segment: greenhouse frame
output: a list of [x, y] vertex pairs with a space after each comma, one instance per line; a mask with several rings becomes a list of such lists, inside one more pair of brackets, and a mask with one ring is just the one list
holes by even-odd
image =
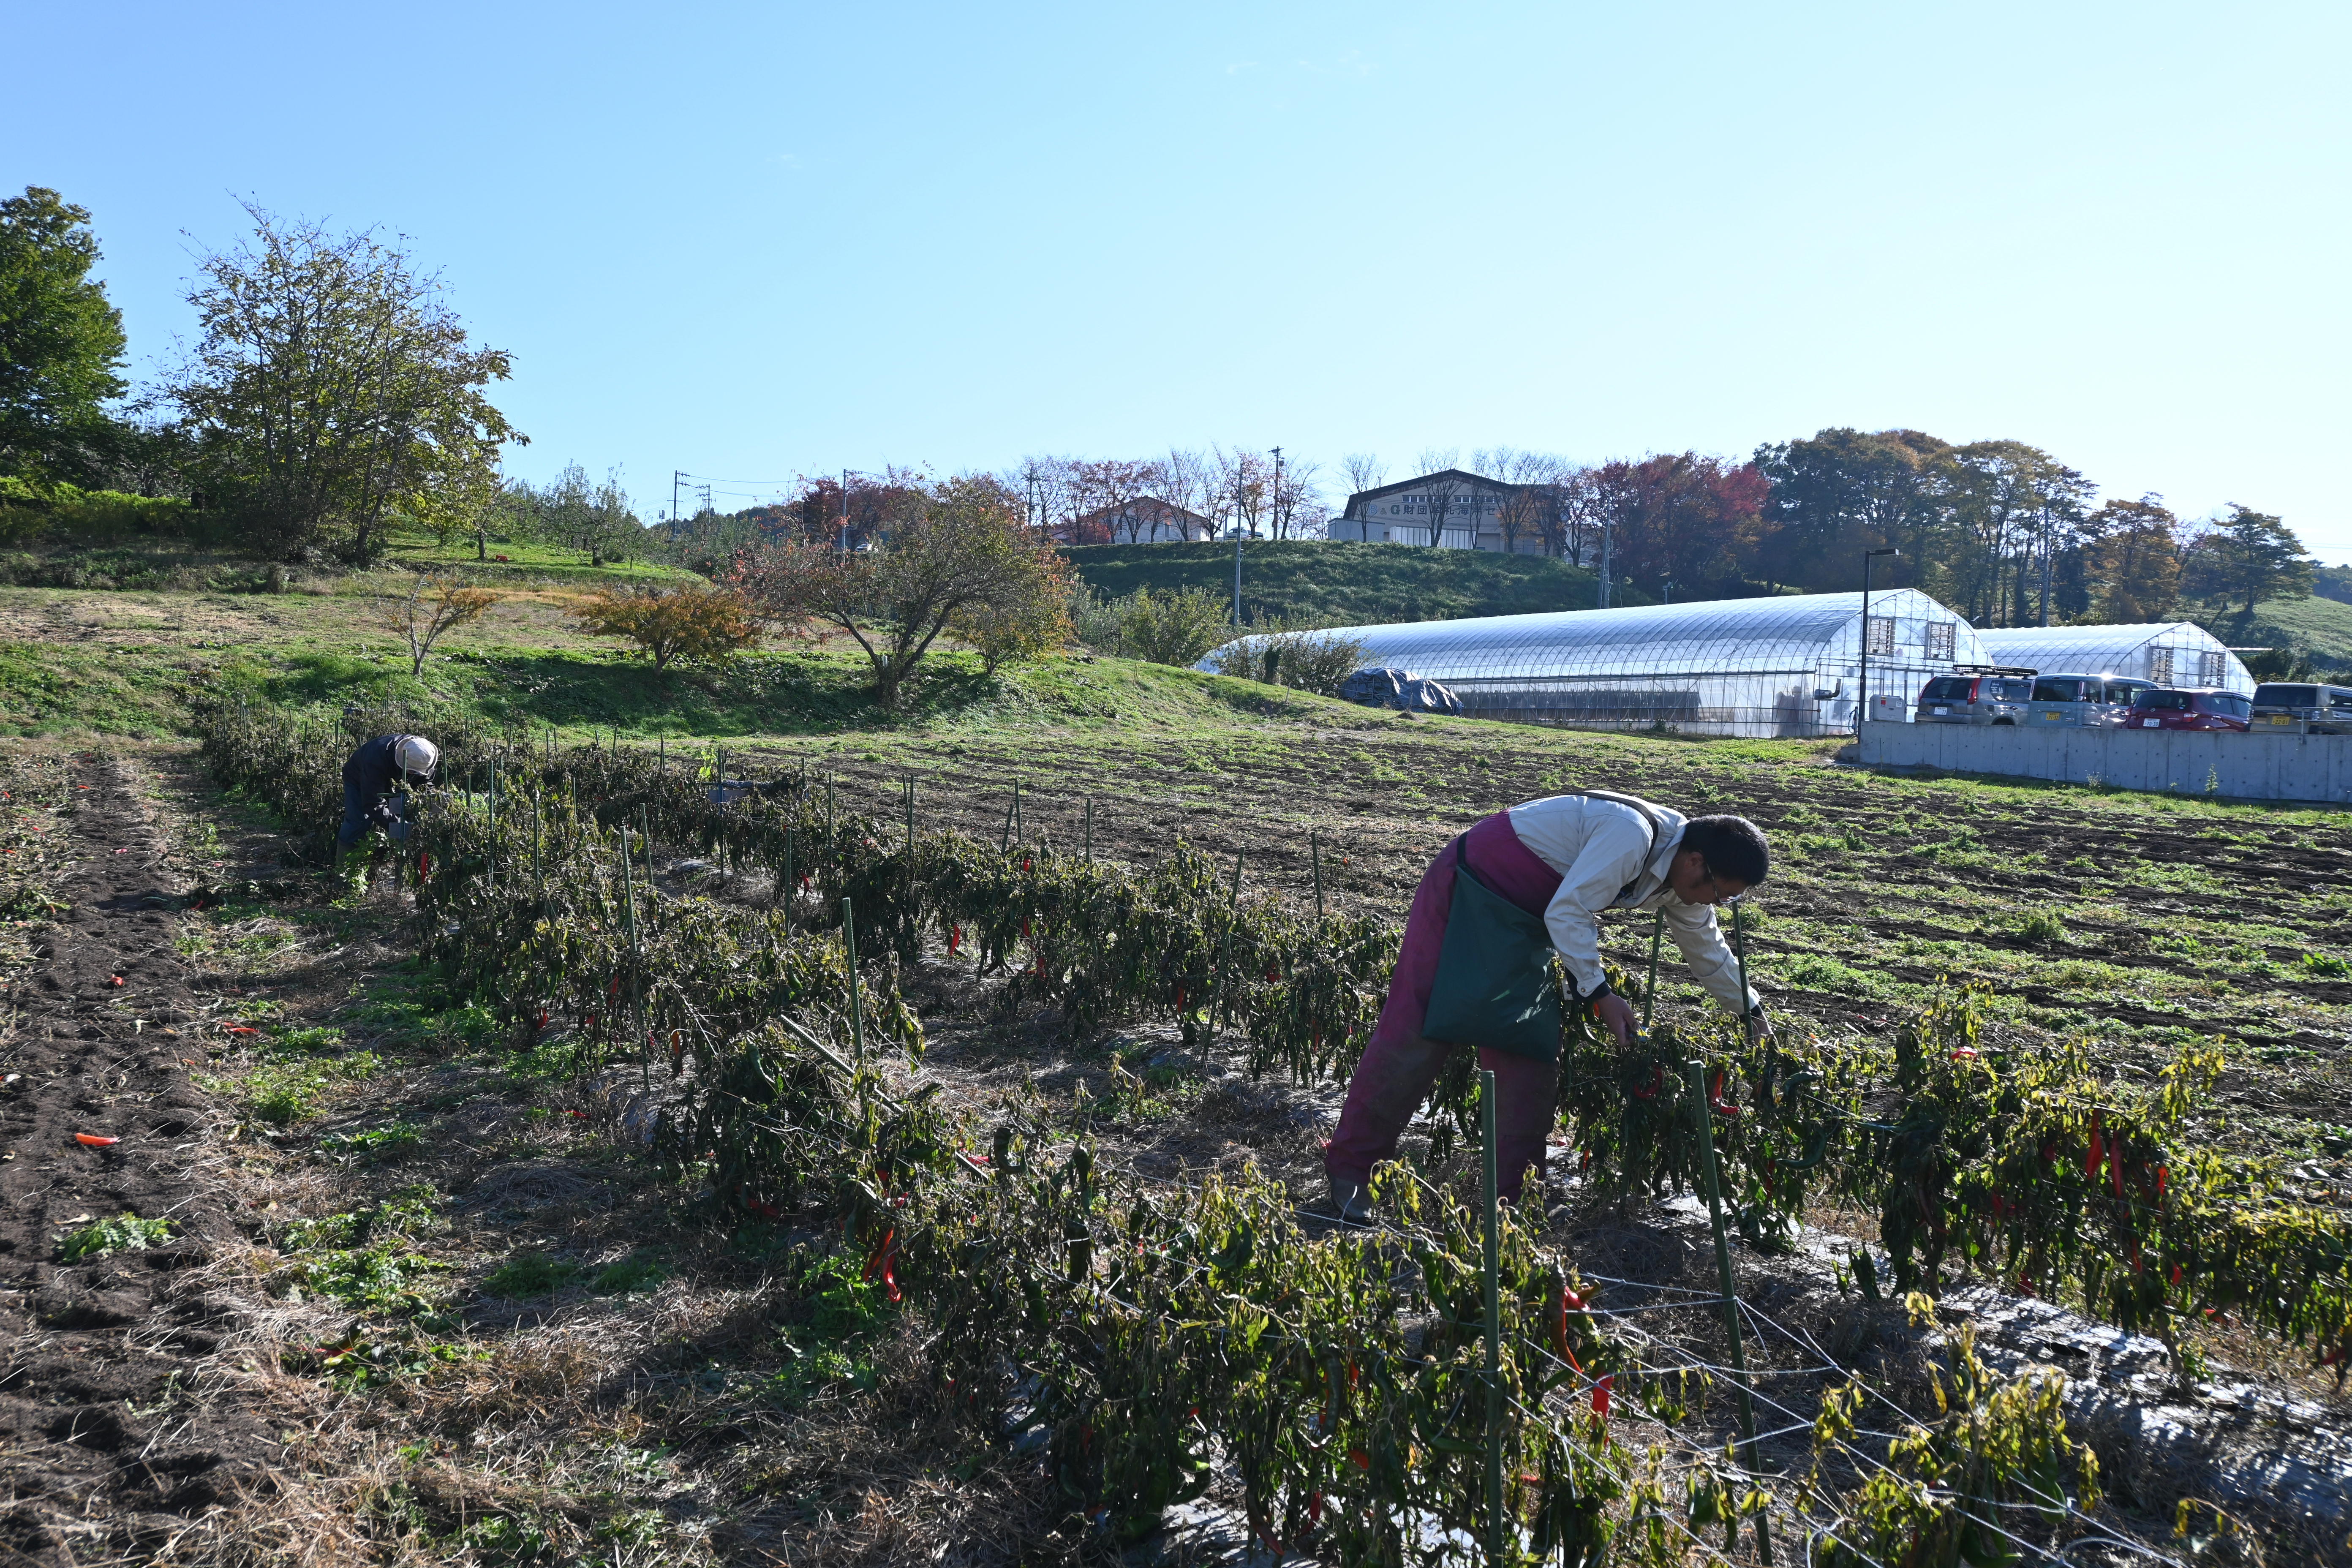
[[[1322, 634], [1357, 638], [1365, 645], [1364, 665], [1397, 668], [1438, 681], [1457, 694], [1472, 717], [1575, 728], [1652, 731], [1704, 737], [1819, 737], [1853, 731], [1861, 675], [1864, 595], [1846, 592], [1344, 627]], [[1879, 719], [1903, 720], [1925, 680], [1962, 665], [1993, 662], [1961, 616], [1916, 589], [1890, 589], [1870, 595], [1870, 705]], [[1229, 642], [1193, 667], [1213, 670], [1235, 645]], [[1255, 651], [1264, 637], [1235, 639]]]
[[2251, 696], [2256, 683], [2245, 666], [2228, 647], [2195, 623], [2105, 625], [1988, 629], [1977, 634], [1996, 662], [2035, 669], [2040, 674], [2100, 675], [2151, 680], [2159, 687], [2217, 688]]

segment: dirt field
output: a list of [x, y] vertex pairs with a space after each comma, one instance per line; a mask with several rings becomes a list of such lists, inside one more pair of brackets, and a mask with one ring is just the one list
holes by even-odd
[[[405, 906], [386, 883], [360, 898], [292, 860], [289, 837], [214, 793], [181, 747], [66, 763], [67, 813], [27, 825], [69, 837], [40, 870], [65, 908], [15, 955], [0, 1116], [12, 1371], [0, 1386], [9, 1497], [0, 1543], [33, 1563], [1031, 1563], [1106, 1561], [1024, 1459], [951, 1420], [921, 1370], [918, 1332], [825, 1268], [826, 1235], [793, 1229], [752, 1243], [712, 1232], [635, 1153], [632, 1073], [583, 1077], [555, 1042], [522, 1051], [408, 959]], [[805, 764], [836, 774], [842, 801], [898, 821], [898, 780], [916, 776], [922, 822], [999, 834], [1018, 777], [1024, 834], [1077, 848], [1092, 795], [1097, 852], [1149, 860], [1183, 839], [1244, 860], [1244, 884], [1311, 902], [1318, 846], [1329, 902], [1394, 916], [1431, 851], [1485, 810], [1553, 788], [1600, 785], [1757, 817], [1782, 848], [1751, 952], [1775, 1008], [1823, 1030], [1875, 1030], [1944, 973], [2000, 984], [1999, 1028], [2093, 1031], [2126, 1063], [2215, 1029], [2247, 1042], [2216, 1138], [2305, 1163], [2315, 1202], [2343, 1204], [2352, 984], [2305, 960], [2345, 956], [2352, 837], [2339, 817], [1873, 778], [1811, 758], [1388, 720], [1358, 731], [852, 739], [745, 752], [755, 773]], [[932, 1046], [908, 1084], [930, 1083], [981, 1119], [1093, 1136], [1107, 1169], [1157, 1184], [1255, 1164], [1312, 1206], [1338, 1087], [1255, 1082], [1150, 1027], [1071, 1039], [1051, 1016], [1002, 1010], [968, 964], [934, 951], [906, 982]], [[1710, 1259], [1686, 1210], [1596, 1217], [1567, 1205], [1555, 1237], [1631, 1310], [1709, 1288]], [[1820, 1261], [1742, 1259], [1752, 1305], [1915, 1394], [1924, 1385], [1898, 1320], [1831, 1289]], [[2299, 1431], [2341, 1429], [2340, 1395], [2280, 1349], [2213, 1335], [2210, 1353], [2318, 1402]], [[123, 1212], [173, 1222], [159, 1244], [68, 1264], [59, 1243]], [[1801, 1400], [1817, 1355], [1794, 1341], [1750, 1347]], [[1721, 1359], [1709, 1319], [1685, 1312], [1658, 1331], [1693, 1355]], [[2111, 1527], [2158, 1542], [2170, 1521], [2124, 1511]], [[1638, 968], [1645, 933], [1618, 926], [1612, 956]], [[1817, 1224], [1866, 1237], [1867, 1216], [1822, 1212]], [[1802, 1468], [1801, 1432], [1771, 1449], [1780, 1468]]]

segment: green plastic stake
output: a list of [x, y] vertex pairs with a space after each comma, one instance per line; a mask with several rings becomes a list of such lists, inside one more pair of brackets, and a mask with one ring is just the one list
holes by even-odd
[[[1693, 1121], [1702, 1152], [1725, 1322], [1735, 1384], [1738, 1390], [1745, 1468], [1760, 1482], [1762, 1475], [1756, 1447], [1754, 1410], [1740, 1329], [1735, 1278], [1722, 1207], [1720, 1182], [1703, 1061], [1694, 1058], [1685, 1063]], [[1767, 1513], [1759, 1513], [1756, 1528], [1759, 1563], [1770, 1568], [1771, 1556]]]
[[1731, 906], [1733, 917], [1735, 949], [1742, 1001], [1742, 1016], [1747, 1046], [1752, 1056], [1757, 1045], [1755, 1016], [1748, 1006], [1748, 999], [1752, 994], [1749, 990], [1744, 946], [1744, 922], [1742, 906], [1735, 900]]
[[783, 875], [779, 895], [784, 908], [786, 934], [788, 938], [793, 934], [793, 901], [796, 889], [795, 867], [795, 837], [793, 828], [788, 827], [786, 832], [783, 865]]
[[846, 897], [842, 900], [843, 927], [846, 956], [855, 1062], [862, 1066], [865, 1055], [865, 1042], [857, 952], [852, 900]]
[[1237, 850], [1229, 902], [1229, 918], [1221, 940], [1218, 963], [1214, 984], [1215, 999], [1209, 1015], [1212, 1036], [1226, 1016], [1231, 945], [1237, 919], [1238, 894], [1244, 858], [1243, 852]]
[[1089, 795], [1085, 798], [1085, 828], [1084, 857], [1087, 864], [1091, 865], [1092, 859], [1091, 843], [1094, 811], [1092, 797]]
[[1486, 1509], [1489, 1539], [1487, 1562], [1505, 1563], [1506, 1529], [1503, 1480], [1503, 1391], [1500, 1368], [1498, 1169], [1496, 1146], [1496, 1076], [1492, 1070], [1480, 1069], [1484, 1232], [1484, 1250], [1482, 1269], [1486, 1377], [1487, 1387], [1486, 1428]]
[[643, 1004], [637, 972], [641, 965], [641, 950], [635, 903], [632, 859], [628, 847], [628, 829], [624, 822], [620, 829], [620, 847], [625, 894], [625, 915], [632, 958], [631, 994], [640, 1052], [642, 1086], [650, 1091], [650, 1055], [646, 1037]]
[[[1662, 909], [1656, 915], [1650, 949], [1641, 1029], [1645, 1034], [1649, 1033], [1654, 1000], [1664, 914]], [[1735, 921], [1737, 917], [1737, 909], [1735, 905]]]
[[1310, 834], [1310, 852], [1312, 864], [1316, 913], [1318, 923], [1325, 918], [1325, 904], [1319, 857], [1319, 830]]

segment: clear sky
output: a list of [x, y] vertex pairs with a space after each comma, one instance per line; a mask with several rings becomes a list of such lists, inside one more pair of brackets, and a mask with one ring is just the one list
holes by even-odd
[[499, 403], [533, 439], [510, 471], [617, 465], [647, 512], [668, 504], [673, 468], [714, 479], [724, 501], [839, 467], [1003, 468], [1028, 452], [1140, 457], [1174, 444], [1279, 445], [1336, 474], [1343, 452], [1380, 452], [1402, 478], [1423, 448], [1516, 444], [1591, 459], [1691, 447], [1730, 455], [1830, 425], [1920, 427], [1952, 441], [2009, 436], [2048, 448], [2116, 496], [2157, 491], [2187, 515], [2235, 501], [2281, 514], [2329, 562], [2352, 558], [2345, 451], [2352, 9], [2340, 4], [2117, 5], [30, 5], [7, 9], [9, 88], [0, 98], [0, 187], [47, 184], [91, 209], [142, 372], [170, 354], [194, 248], [235, 241], [243, 195], [280, 212], [406, 234], [480, 339], [516, 356]]

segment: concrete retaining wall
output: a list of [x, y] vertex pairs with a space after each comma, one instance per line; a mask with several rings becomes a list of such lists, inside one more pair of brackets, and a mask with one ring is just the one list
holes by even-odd
[[1864, 724], [1860, 761], [1868, 766], [1938, 768], [1945, 771], [2102, 784], [2125, 789], [2352, 805], [2352, 736], [1964, 726], [1889, 722]]

